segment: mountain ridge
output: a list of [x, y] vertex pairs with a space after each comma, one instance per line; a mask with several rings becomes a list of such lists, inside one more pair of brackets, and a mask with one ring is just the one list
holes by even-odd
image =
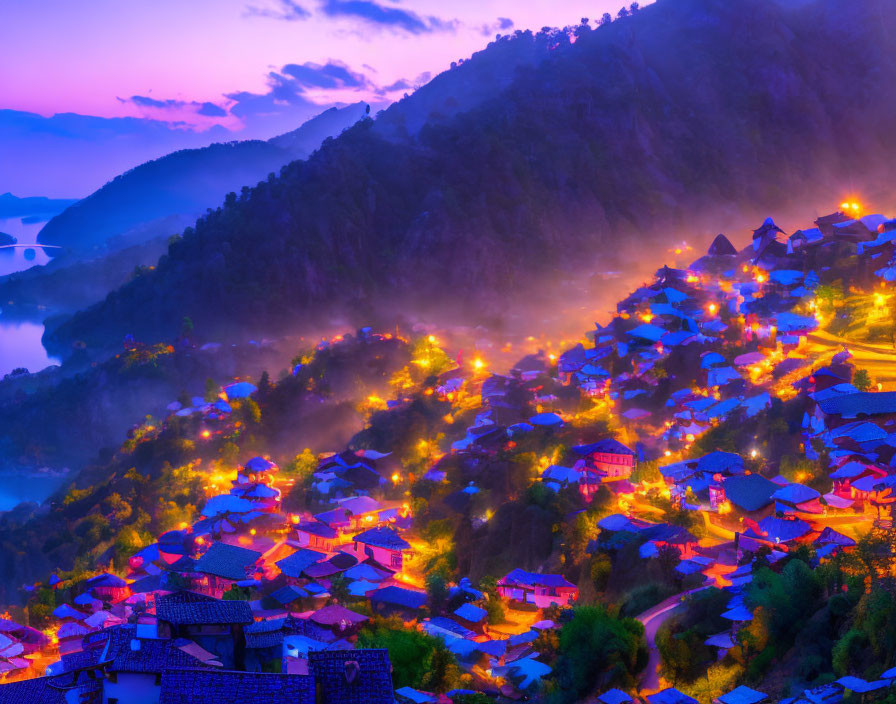
[[893, 169], [881, 156], [896, 148], [887, 117], [896, 106], [896, 58], [885, 43], [895, 17], [878, 1], [850, 10], [833, 0], [818, 0], [795, 7], [751, 0], [724, 3], [717, 0], [660, 1], [627, 18], [596, 29], [579, 27], [542, 34], [552, 47], [548, 57], [488, 101], [439, 124], [425, 124], [417, 136], [382, 135], [373, 121], [362, 122], [328, 143], [307, 162], [297, 162], [197, 221], [160, 261], [157, 269], [48, 332], [47, 342], [62, 351], [76, 339], [100, 346], [130, 332], [152, 340], [175, 334], [185, 314], [210, 336], [238, 325], [262, 332], [331, 308], [369, 313], [378, 298], [449, 301], [454, 291], [502, 295], [532, 284], [534, 271], [559, 270], [608, 257], [624, 263], [630, 248], [660, 241], [664, 225], [683, 228], [720, 205], [754, 216], [798, 197], [817, 203], [843, 188], [872, 184]]

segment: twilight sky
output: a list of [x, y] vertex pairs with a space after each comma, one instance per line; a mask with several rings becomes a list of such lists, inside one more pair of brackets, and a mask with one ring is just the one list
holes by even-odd
[[[582, 16], [597, 19], [604, 11], [617, 12], [622, 0], [401, 0], [86, 0], [80, 3], [69, 0], [0, 0], [0, 192], [11, 190], [18, 195], [83, 196], [121, 170], [179, 148], [238, 138], [266, 138], [289, 130], [333, 104], [366, 100], [379, 108], [482, 47], [497, 33], [577, 23]], [[73, 164], [82, 164], [83, 179], [71, 173]]]

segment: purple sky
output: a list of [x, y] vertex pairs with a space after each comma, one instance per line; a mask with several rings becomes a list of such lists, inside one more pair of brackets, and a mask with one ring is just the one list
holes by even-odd
[[[123, 136], [154, 145], [148, 153], [157, 155], [174, 148], [224, 139], [271, 136], [292, 129], [330, 105], [364, 100], [382, 106], [482, 47], [497, 33], [577, 23], [582, 16], [597, 19], [604, 11], [617, 12], [622, 0], [457, 0], [451, 3], [434, 0], [84, 0], [38, 0], [5, 4], [0, 35], [0, 103], [0, 111], [0, 154], [20, 161], [32, 152], [42, 159], [60, 149], [60, 140], [81, 140], [81, 146]], [[10, 189], [20, 195], [86, 195], [81, 192], [60, 193], [73, 184], [69, 181], [19, 173], [18, 180], [0, 168], [0, 192]], [[83, 126], [42, 120], [63, 113], [109, 118], [133, 117], [139, 121], [87, 121]], [[49, 133], [53, 148], [40, 149], [41, 133]], [[122, 158], [144, 158], [125, 149]], [[160, 127], [170, 135], [164, 140], [157, 134]]]

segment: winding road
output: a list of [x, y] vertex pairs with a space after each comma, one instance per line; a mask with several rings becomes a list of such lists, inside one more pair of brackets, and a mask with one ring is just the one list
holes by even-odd
[[682, 603], [683, 597], [708, 588], [713, 585], [706, 585], [673, 595], [635, 618], [645, 626], [645, 637], [648, 645], [649, 657], [647, 666], [642, 674], [639, 684], [639, 693], [644, 694], [658, 691], [660, 687], [660, 672], [661, 666], [660, 655], [655, 642], [656, 634], [659, 628], [673, 613]]

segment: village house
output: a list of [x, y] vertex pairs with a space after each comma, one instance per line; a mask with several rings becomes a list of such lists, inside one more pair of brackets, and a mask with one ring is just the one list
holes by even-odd
[[608, 480], [626, 479], [630, 477], [635, 465], [635, 452], [618, 441], [612, 438], [607, 438], [590, 444], [573, 447], [573, 452], [581, 456], [583, 466], [595, 470], [600, 478]]
[[539, 609], [547, 608], [553, 604], [560, 605], [569, 605], [578, 598], [578, 588], [560, 575], [532, 573], [519, 569], [515, 569], [500, 579], [497, 585], [498, 594], [512, 602], [535, 605]]
[[405, 554], [412, 547], [394, 529], [383, 526], [369, 529], [353, 537], [351, 545], [342, 549], [352, 554], [360, 561], [372, 560], [381, 565], [399, 573], [403, 567]]
[[212, 544], [204, 554], [196, 561], [195, 568], [196, 572], [205, 576], [205, 584], [202, 591], [208, 594], [219, 598], [234, 585], [253, 580], [262, 553], [250, 549], [225, 543], [217, 542]]

